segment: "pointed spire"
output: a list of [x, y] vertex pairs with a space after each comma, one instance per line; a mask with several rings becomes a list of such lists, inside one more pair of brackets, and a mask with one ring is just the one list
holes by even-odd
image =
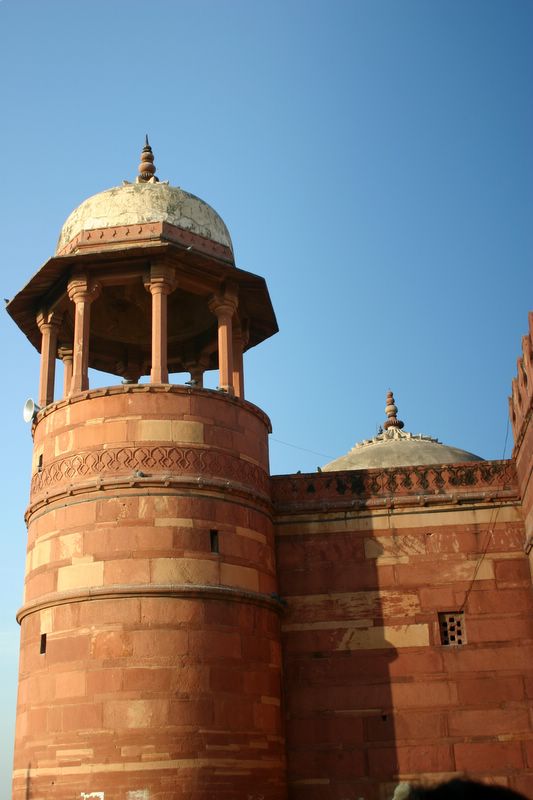
[[386, 430], [393, 428], [402, 429], [404, 426], [404, 422], [398, 419], [397, 416], [398, 409], [395, 402], [392, 390], [389, 390], [387, 394], [385, 411], [388, 418], [383, 424], [383, 428]]
[[156, 168], [154, 164], [154, 158], [152, 150], [148, 140], [148, 134], [145, 137], [145, 144], [141, 153], [141, 161], [138, 168], [139, 172], [136, 181], [138, 182], [157, 182], [158, 178], [155, 176]]

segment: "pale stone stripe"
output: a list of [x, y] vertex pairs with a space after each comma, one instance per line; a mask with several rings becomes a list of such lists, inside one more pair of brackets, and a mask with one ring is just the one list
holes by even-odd
[[284, 632], [289, 631], [322, 630], [336, 630], [359, 629], [366, 629], [374, 627], [372, 620], [367, 619], [349, 620], [342, 620], [337, 620], [303, 623], [298, 623], [282, 624], [281, 628]]
[[514, 522], [523, 524], [518, 503], [511, 502], [511, 505], [501, 506], [496, 503], [480, 508], [464, 508], [454, 506], [445, 511], [440, 507], [425, 508], [413, 507], [402, 509], [354, 512], [352, 517], [349, 514], [340, 521], [338, 511], [330, 511], [332, 519], [328, 520], [328, 513], [322, 512], [319, 520], [309, 512], [307, 520], [303, 519], [293, 524], [289, 523], [285, 514], [279, 515], [276, 527], [277, 534], [283, 536], [342, 533], [362, 531], [389, 530], [394, 519], [394, 528], [407, 528], [426, 527], [429, 532], [446, 526], [484, 524], [493, 523], [496, 508], [498, 510], [497, 523]]
[[264, 534], [260, 533], [249, 528], [237, 526], [235, 530], [236, 530], [237, 535], [257, 541], [261, 543], [266, 543], [267, 538]]
[[202, 423], [191, 421], [169, 420], [155, 420], [143, 419], [143, 420], [132, 423], [132, 434], [130, 438], [133, 441], [160, 441], [169, 442], [200, 443], [204, 443], [204, 427]]
[[420, 611], [420, 603], [418, 594], [416, 590], [383, 589], [352, 592], [345, 592], [291, 596], [289, 611], [291, 616], [299, 616], [302, 612], [312, 615], [313, 622], [338, 620], [341, 625], [343, 620], [363, 619], [383, 614], [387, 616], [410, 616]]
[[414, 624], [412, 625], [384, 626], [362, 629], [346, 629], [335, 649], [340, 650], [348, 650], [413, 647], [429, 646], [429, 629], [427, 624]]
[[86, 563], [63, 567], [58, 569], [57, 586], [57, 590], [61, 591], [82, 586], [99, 586], [103, 585], [104, 564], [103, 560], [95, 562]]
[[[220, 769], [237, 769], [244, 766], [251, 769], [277, 769], [283, 766], [282, 759], [246, 760], [245, 762], [234, 759], [198, 758], [196, 759], [180, 759], [146, 762], [126, 762], [104, 763], [46, 767], [31, 769], [31, 777], [43, 777], [56, 775], [79, 775], [101, 773], [157, 770], [198, 769], [208, 767]], [[26, 779], [28, 772], [27, 768], [13, 771], [13, 779]]]
[[280, 699], [272, 696], [261, 696], [260, 699], [261, 703], [271, 705], [280, 706]]

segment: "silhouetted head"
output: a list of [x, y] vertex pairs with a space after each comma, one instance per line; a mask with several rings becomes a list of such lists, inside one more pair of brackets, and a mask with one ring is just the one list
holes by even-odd
[[460, 779], [454, 779], [448, 782], [432, 787], [422, 787], [412, 786], [406, 800], [527, 800], [523, 795], [506, 787], [481, 783], [475, 781]]

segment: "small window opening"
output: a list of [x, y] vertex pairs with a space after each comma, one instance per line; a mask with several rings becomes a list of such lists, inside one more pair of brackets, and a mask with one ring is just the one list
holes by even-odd
[[41, 655], [46, 653], [47, 635], [46, 633], [42, 633], [40, 637], [40, 653]]
[[212, 553], [219, 554], [219, 535], [218, 530], [211, 529], [210, 532], [210, 548]]
[[42, 472], [43, 464], [43, 455], [41, 452], [38, 457], [37, 470], [39, 473]]
[[439, 614], [439, 623], [441, 642], [442, 645], [455, 646], [466, 644], [465, 625], [464, 612], [443, 612]]

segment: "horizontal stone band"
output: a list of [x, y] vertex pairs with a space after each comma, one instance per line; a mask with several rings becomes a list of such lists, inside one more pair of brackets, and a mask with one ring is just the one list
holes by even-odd
[[76, 590], [51, 593], [21, 607], [17, 613], [16, 618], [19, 623], [28, 615], [44, 609], [67, 604], [97, 600], [115, 600], [125, 598], [152, 598], [157, 597], [183, 599], [208, 599], [222, 601], [230, 601], [251, 604], [270, 609], [280, 614], [284, 607], [280, 597], [224, 586], [183, 584], [158, 585], [130, 584], [88, 588], [83, 591]]
[[176, 476], [160, 475], [128, 476], [100, 478], [73, 484], [63, 484], [53, 490], [44, 492], [31, 502], [25, 514], [25, 520], [28, 525], [32, 515], [51, 505], [64, 499], [118, 490], [146, 490], [146, 494], [191, 492], [195, 493], [204, 492], [238, 496], [250, 504], [270, 514], [271, 506], [269, 495], [235, 481], [197, 476]]

